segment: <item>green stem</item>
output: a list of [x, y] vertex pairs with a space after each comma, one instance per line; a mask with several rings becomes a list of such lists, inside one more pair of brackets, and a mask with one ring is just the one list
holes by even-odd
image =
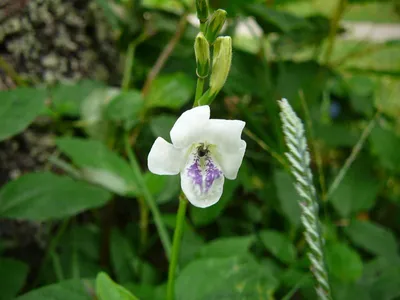
[[174, 300], [174, 291], [175, 277], [179, 256], [180, 247], [183, 231], [185, 220], [185, 215], [188, 201], [187, 200], [183, 193], [180, 196], [179, 206], [178, 210], [175, 230], [173, 240], [172, 255], [169, 267], [168, 277], [167, 292], [167, 296], [166, 300]]
[[327, 49], [325, 53], [325, 63], [328, 64], [330, 60], [333, 51], [336, 38], [336, 35], [338, 30], [341, 17], [345, 10], [347, 2], [347, 0], [339, 0], [338, 6], [337, 7], [331, 20], [330, 27], [330, 31], [328, 39], [328, 44]]
[[206, 27], [206, 22], [201, 22], [200, 25], [200, 31], [204, 33], [205, 33]]
[[140, 211], [140, 221], [139, 225], [140, 229], [140, 251], [141, 255], [143, 253], [145, 248], [146, 248], [148, 237], [148, 231], [149, 219], [148, 221], [149, 210], [147, 205], [142, 197], [139, 197], [138, 199]]
[[124, 74], [123, 73], [122, 88], [123, 90], [127, 90], [129, 89], [132, 78], [132, 69], [134, 62], [135, 51], [137, 46], [144, 41], [147, 37], [145, 33], [143, 33], [143, 34], [129, 44], [126, 55], [125, 61]]
[[57, 246], [61, 238], [65, 232], [68, 227], [69, 221], [68, 217], [62, 221], [62, 222], [57, 231], [54, 237], [51, 241], [43, 258], [36, 278], [33, 282], [32, 287], [36, 286], [40, 279], [44, 269], [50, 257], [52, 257], [54, 251], [56, 251]]
[[125, 149], [129, 159], [132, 168], [135, 174], [136, 179], [145, 201], [150, 209], [152, 213], [154, 220], [156, 226], [163, 246], [166, 253], [168, 260], [171, 256], [171, 243], [165, 226], [163, 222], [157, 205], [152, 195], [147, 187], [135, 155], [132, 150], [129, 141], [129, 137], [126, 133], [125, 138]]
[[19, 86], [24, 86], [26, 85], [24, 81], [14, 69], [4, 58], [0, 56], [0, 68], [2, 68], [9, 77]]
[[205, 80], [204, 78], [198, 78], [197, 81], [196, 91], [195, 98], [195, 106], [199, 105], [198, 104], [198, 101], [201, 97], [203, 95]]

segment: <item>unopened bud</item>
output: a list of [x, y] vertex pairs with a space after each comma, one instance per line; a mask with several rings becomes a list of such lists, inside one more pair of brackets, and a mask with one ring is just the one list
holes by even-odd
[[206, 37], [210, 44], [213, 44], [215, 40], [220, 32], [225, 22], [227, 13], [225, 10], [219, 9], [218, 8], [213, 14], [207, 25], [206, 32]]
[[224, 37], [218, 37], [215, 42], [214, 45], [213, 59], [212, 70], [210, 81], [210, 91], [211, 97], [215, 97], [216, 94], [221, 90], [224, 85], [230, 70], [231, 63], [232, 57], [232, 39], [228, 35]]
[[196, 0], [196, 4], [197, 16], [200, 21], [200, 23], [204, 23], [207, 21], [209, 13], [208, 5], [207, 0]]
[[207, 40], [201, 32], [196, 36], [194, 47], [197, 67], [196, 72], [198, 77], [203, 78], [208, 76], [210, 68], [210, 53], [209, 44]]

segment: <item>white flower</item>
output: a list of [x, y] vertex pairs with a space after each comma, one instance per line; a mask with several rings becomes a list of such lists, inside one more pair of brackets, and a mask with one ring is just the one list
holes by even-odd
[[223, 190], [224, 178], [235, 180], [239, 169], [242, 162], [246, 147], [246, 142], [241, 139], [241, 134], [246, 122], [235, 120], [210, 119], [210, 106], [199, 106], [185, 112], [177, 120], [170, 133], [172, 145], [159, 136], [155, 141], [148, 156], [148, 167], [151, 172], [160, 175], [175, 175], [180, 173], [181, 179], [181, 187], [187, 198], [194, 206], [204, 208], [215, 204], [221, 197]]

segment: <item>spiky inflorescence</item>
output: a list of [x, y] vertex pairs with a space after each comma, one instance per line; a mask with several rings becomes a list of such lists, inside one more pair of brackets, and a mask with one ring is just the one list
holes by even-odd
[[296, 180], [295, 187], [302, 200], [299, 203], [302, 210], [301, 220], [305, 228], [305, 238], [310, 249], [308, 254], [311, 264], [311, 269], [316, 280], [316, 291], [320, 299], [331, 299], [331, 296], [327, 270], [325, 265], [323, 247], [323, 238], [321, 234], [318, 213], [318, 206], [315, 188], [314, 188], [310, 166], [310, 155], [307, 148], [304, 127], [301, 121], [297, 116], [286, 99], [278, 101], [281, 111], [280, 115], [283, 125], [283, 131], [285, 136], [285, 140], [290, 152], [286, 153], [291, 166], [291, 171]]

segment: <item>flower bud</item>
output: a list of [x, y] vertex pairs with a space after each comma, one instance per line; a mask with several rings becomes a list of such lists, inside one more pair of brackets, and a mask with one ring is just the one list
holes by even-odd
[[209, 13], [207, 0], [196, 0], [196, 4], [197, 16], [200, 21], [200, 23], [204, 23], [207, 21]]
[[232, 39], [228, 35], [223, 37], [218, 37], [215, 42], [214, 45], [213, 59], [212, 70], [210, 81], [210, 93], [211, 97], [215, 97], [217, 93], [221, 90], [224, 85], [230, 70], [231, 63], [232, 57]]
[[225, 10], [219, 9], [214, 12], [209, 21], [207, 25], [206, 32], [206, 37], [210, 44], [213, 44], [216, 38], [220, 32], [225, 22], [227, 13]]
[[210, 53], [209, 44], [207, 40], [204, 36], [203, 33], [200, 32], [196, 37], [194, 46], [196, 61], [197, 66], [196, 71], [198, 77], [203, 78], [208, 76], [210, 68]]

